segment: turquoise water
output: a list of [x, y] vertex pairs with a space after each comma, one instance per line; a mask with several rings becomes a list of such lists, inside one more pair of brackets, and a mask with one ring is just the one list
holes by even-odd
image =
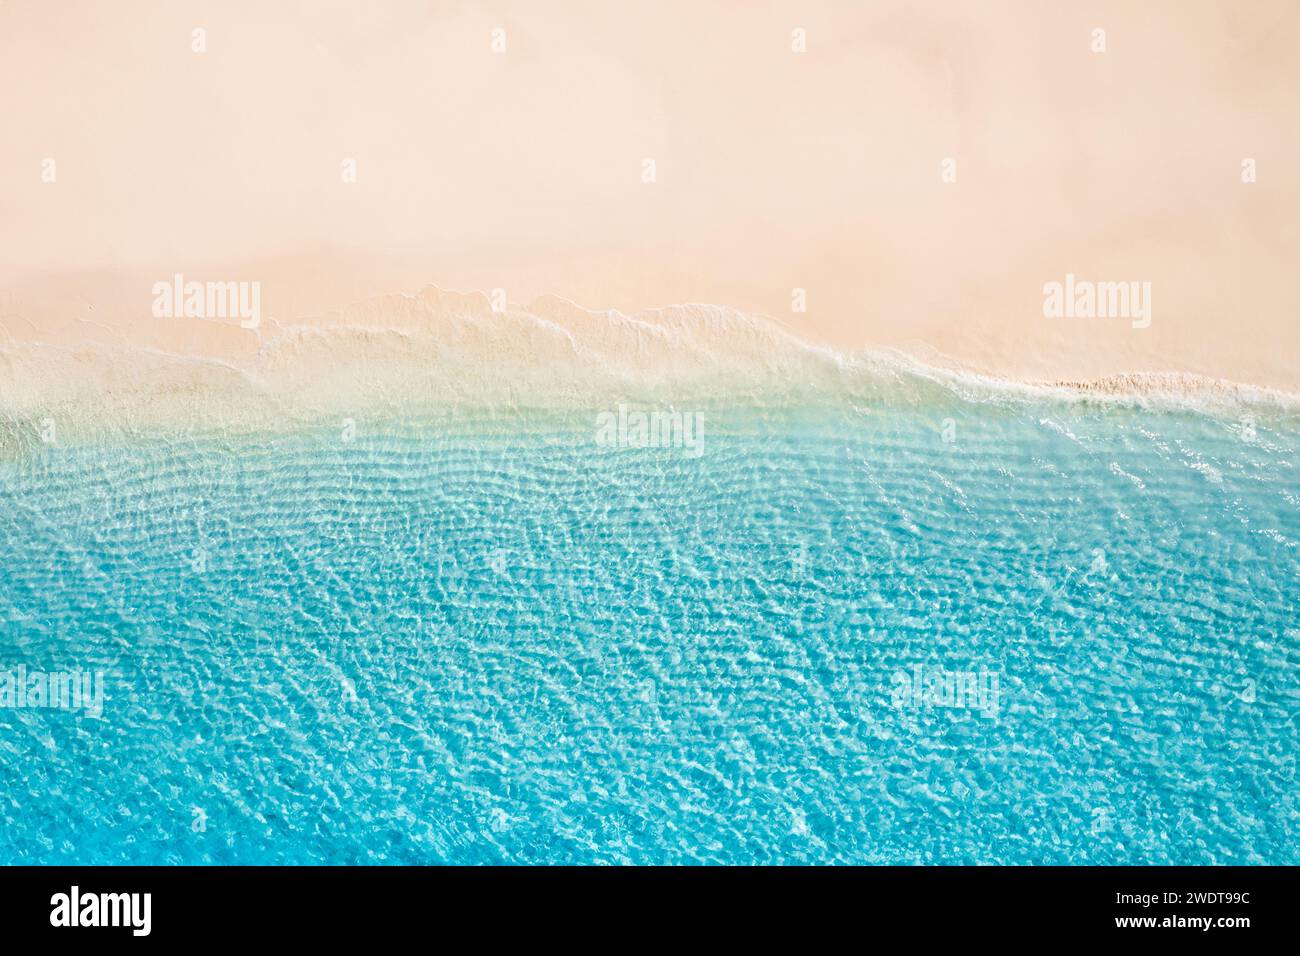
[[[970, 402], [949, 397], [899, 405], [826, 399], [792, 411], [705, 409], [703, 452], [598, 447], [590, 415], [501, 418], [451, 427], [432, 418], [357, 419], [355, 437], [333, 423], [249, 436], [38, 444], [0, 466], [0, 669], [104, 671], [103, 715], [35, 708], [0, 708], [0, 861], [60, 863], [587, 863], [1296, 863], [1300, 437], [1294, 416], [1228, 417], [1051, 400]], [[981, 699], [898, 692], [919, 673], [975, 675]]]

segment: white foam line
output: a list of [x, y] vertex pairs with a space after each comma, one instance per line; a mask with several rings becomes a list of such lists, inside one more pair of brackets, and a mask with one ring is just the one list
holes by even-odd
[[[803, 339], [778, 320], [760, 313], [746, 313], [718, 304], [693, 302], [647, 309], [629, 315], [614, 309], [594, 311], [553, 292], [535, 297], [527, 307], [509, 309], [504, 316], [483, 312], [491, 299], [482, 291], [463, 292], [427, 285], [418, 294], [394, 293], [355, 301], [328, 315], [344, 318], [357, 311], [374, 310], [383, 319], [382, 303], [391, 299], [436, 313], [442, 298], [458, 299], [465, 308], [448, 309], [446, 319], [476, 322], [507, 317], [533, 324], [550, 335], [561, 335], [575, 354], [600, 364], [600, 349], [583, 344], [573, 330], [544, 313], [570, 309], [594, 324], [602, 323], [635, 334], [640, 349], [642, 334], [679, 349], [688, 357], [723, 356], [733, 362], [744, 361], [745, 354], [728, 350], [727, 332], [740, 330], [756, 338], [755, 371], [762, 371], [763, 359], [782, 359], [784, 348], [845, 373], [888, 373], [932, 383], [967, 401], [997, 399], [1048, 400], [1146, 406], [1153, 404], [1196, 411], [1221, 411], [1227, 408], [1270, 406], [1289, 411], [1300, 410], [1300, 394], [1188, 373], [1136, 372], [1073, 382], [1035, 382], [996, 376], [958, 367], [931, 364], [899, 348], [867, 349], [849, 352]], [[273, 320], [278, 333], [261, 341], [255, 359], [262, 362], [277, 351], [311, 339], [326, 341], [351, 335], [415, 342], [424, 334], [436, 335], [436, 330], [346, 321], [324, 325]], [[147, 346], [93, 342], [73, 347], [31, 342], [0, 350], [0, 355], [10, 356], [22, 349], [47, 349], [68, 355], [89, 348], [102, 352], [125, 351], [231, 371], [259, 390], [270, 385], [252, 368], [210, 356], [178, 354]]]

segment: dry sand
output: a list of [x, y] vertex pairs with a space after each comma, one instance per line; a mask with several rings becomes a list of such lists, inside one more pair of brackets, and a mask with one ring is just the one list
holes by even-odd
[[[1300, 222], [1299, 9], [1293, 2], [995, 3], [423, 3], [188, 5], [135, 0], [110, 4], [13, 1], [0, 5], [0, 401], [20, 404], [64, 374], [101, 376], [103, 363], [72, 363], [78, 345], [100, 342], [251, 365], [272, 336], [374, 296], [425, 289], [504, 290], [515, 309], [551, 292], [593, 309], [639, 310], [678, 302], [716, 303], [770, 317], [805, 340], [848, 350], [902, 349], [928, 362], [1034, 382], [1077, 381], [1133, 372], [1189, 373], [1300, 392]], [[261, 282], [261, 327], [150, 315], [152, 284], [178, 273], [195, 280]], [[1043, 285], [1066, 277], [1151, 283], [1151, 325], [1140, 329], [1124, 318], [1044, 318]], [[35, 343], [57, 347], [68, 362], [22, 372]], [[120, 384], [106, 379], [77, 383], [82, 397]], [[792, 51], [792, 30], [806, 30], [806, 53]], [[206, 52], [192, 52], [193, 29], [205, 29]], [[1255, 160], [1257, 182], [1241, 181], [1245, 158]], [[1106, 52], [1093, 52], [1093, 29], [1105, 29]], [[356, 160], [356, 182], [343, 182], [343, 160]], [[506, 52], [491, 50], [496, 27], [505, 29]], [[805, 290], [807, 311], [792, 310], [794, 289]], [[46, 158], [55, 160], [56, 181], [42, 182]], [[941, 177], [946, 158], [955, 160], [955, 182]], [[655, 181], [643, 182], [645, 159], [654, 159]]]

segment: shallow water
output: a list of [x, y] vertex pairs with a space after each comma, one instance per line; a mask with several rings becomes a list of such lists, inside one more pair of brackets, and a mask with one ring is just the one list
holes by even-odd
[[599, 447], [590, 415], [502, 417], [455, 428], [416, 416], [244, 436], [52, 444], [0, 464], [0, 669], [103, 671], [103, 715], [15, 706], [0, 709], [0, 862], [416, 862], [1297, 863], [1296, 741], [1300, 513], [1300, 435], [1293, 418], [1241, 419], [1066, 401], [969, 402], [952, 397], [895, 405], [828, 398], [793, 410], [704, 408], [704, 449]]

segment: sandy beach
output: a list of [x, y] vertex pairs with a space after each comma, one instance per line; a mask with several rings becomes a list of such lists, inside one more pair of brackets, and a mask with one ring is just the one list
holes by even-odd
[[[149, 388], [140, 364], [114, 375], [114, 359], [87, 360], [86, 345], [182, 356], [267, 376], [278, 373], [266, 350], [288, 331], [353, 322], [391, 330], [443, 321], [437, 308], [414, 315], [400, 303], [436, 288], [469, 292], [482, 315], [543, 312], [546, 295], [656, 323], [651, 309], [700, 302], [762, 317], [801, 341], [851, 354], [898, 350], [928, 364], [1031, 383], [1076, 383], [1136, 373], [1183, 375], [1298, 391], [1300, 293], [1289, 275], [1300, 256], [1300, 137], [1292, 112], [1300, 12], [1285, 3], [1090, 3], [1065, 11], [1036, 4], [769, 4], [740, 16], [723, 5], [644, 3], [613, 10], [576, 4], [365, 8], [333, 4], [193, 11], [154, 1], [119, 4], [7, 4], [0, 12], [0, 67], [7, 145], [0, 157], [0, 395], [11, 410], [36, 408], [47, 398]], [[152, 287], [181, 274], [187, 281], [258, 284], [261, 314], [255, 328], [229, 316], [156, 315]], [[1070, 280], [1148, 288], [1147, 314], [1045, 315], [1045, 286]], [[324, 376], [355, 359], [324, 347], [297, 352]]]

